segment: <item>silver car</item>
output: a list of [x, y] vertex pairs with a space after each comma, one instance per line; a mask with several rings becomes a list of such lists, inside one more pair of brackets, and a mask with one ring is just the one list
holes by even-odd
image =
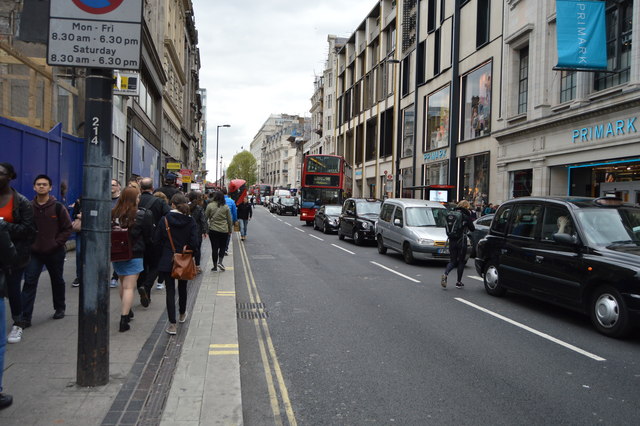
[[416, 259], [434, 259], [449, 260], [449, 254], [445, 224], [445, 218], [448, 210], [438, 202], [415, 199], [386, 199], [382, 205], [380, 215], [376, 225], [376, 240], [379, 254], [385, 254], [388, 248], [401, 253], [406, 263], [411, 264]]

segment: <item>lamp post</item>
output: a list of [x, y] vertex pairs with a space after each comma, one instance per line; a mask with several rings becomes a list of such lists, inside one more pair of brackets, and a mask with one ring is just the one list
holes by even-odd
[[224, 187], [224, 175], [223, 162], [223, 158], [224, 157], [220, 156], [220, 163], [221, 181], [221, 187]]
[[215, 180], [217, 183], [218, 179], [218, 157], [219, 137], [219, 128], [224, 127], [232, 127], [228, 124], [223, 124], [225, 125], [217, 125], [216, 132], [216, 167]]

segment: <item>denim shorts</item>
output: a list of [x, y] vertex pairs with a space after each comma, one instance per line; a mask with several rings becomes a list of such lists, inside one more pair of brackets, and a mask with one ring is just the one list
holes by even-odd
[[144, 270], [143, 262], [143, 258], [134, 258], [129, 260], [116, 262], [112, 262], [113, 267], [115, 272], [120, 276], [134, 275], [138, 274]]

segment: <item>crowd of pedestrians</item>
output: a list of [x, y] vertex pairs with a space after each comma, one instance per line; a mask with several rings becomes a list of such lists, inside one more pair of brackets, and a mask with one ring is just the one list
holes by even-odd
[[[154, 191], [152, 178], [135, 176], [128, 181], [124, 190], [117, 179], [111, 180], [111, 208], [112, 228], [127, 235], [128, 256], [112, 262], [113, 274], [109, 283], [103, 284], [118, 289], [121, 301], [120, 332], [127, 332], [134, 315], [133, 309], [135, 290], [137, 289], [142, 307], [150, 306], [152, 289], [157, 280], [156, 289], [165, 289], [165, 299], [169, 324], [165, 331], [172, 335], [177, 333], [177, 323], [186, 322], [187, 281], [173, 278], [172, 271], [174, 251], [193, 250], [197, 273], [201, 273], [201, 245], [204, 239], [209, 238], [213, 249], [213, 271], [226, 270], [223, 263], [238, 214], [235, 202], [221, 190], [212, 192], [207, 203], [200, 192], [192, 192], [186, 195], [176, 186], [177, 175], [169, 172], [165, 177], [163, 186]], [[39, 278], [45, 266], [50, 277], [53, 300], [53, 319], [58, 320], [65, 318], [66, 305], [65, 300], [66, 285], [63, 275], [67, 240], [76, 232], [76, 255], [74, 288], [84, 285], [81, 250], [82, 218], [81, 199], [76, 200], [71, 212], [51, 194], [55, 182], [47, 175], [38, 175], [33, 182], [35, 198], [31, 201], [11, 187], [11, 181], [17, 178], [16, 170], [10, 163], [0, 163], [0, 409], [10, 406], [13, 398], [2, 390], [2, 376], [7, 343], [20, 343], [25, 330], [31, 325]], [[250, 205], [245, 202], [239, 209], [244, 242], [248, 221], [252, 214]], [[7, 334], [4, 298], [8, 298], [13, 324]], [[178, 301], [178, 316], [176, 316], [176, 280]]]

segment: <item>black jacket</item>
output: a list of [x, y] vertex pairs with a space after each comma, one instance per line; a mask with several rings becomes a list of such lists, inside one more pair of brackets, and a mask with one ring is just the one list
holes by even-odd
[[466, 245], [466, 239], [467, 233], [475, 230], [475, 227], [473, 223], [473, 219], [469, 210], [461, 207], [457, 207], [453, 210], [459, 210], [462, 214], [463, 238], [458, 241], [450, 240], [450, 244], [454, 244], [459, 243]]
[[251, 204], [247, 203], [241, 203], [241, 204], [237, 206], [237, 215], [238, 219], [242, 219], [247, 220], [252, 217], [252, 209]]
[[154, 196], [148, 192], [144, 192], [140, 195], [139, 206], [151, 211], [152, 212], [154, 221], [153, 220], [154, 225], [157, 224], [160, 219], [169, 212], [170, 209], [167, 203], [162, 199]]
[[[11, 239], [7, 230], [2, 228], [0, 231], [0, 299], [7, 297], [6, 275], [9, 271], [9, 267], [13, 261], [14, 262], [17, 255], [17, 250]], [[1, 299], [0, 303], [5, 303]]]
[[16, 268], [22, 268], [26, 266], [30, 259], [31, 247], [32, 243], [36, 240], [37, 230], [34, 219], [34, 213], [31, 201], [12, 188], [13, 194], [13, 223], [3, 221], [0, 226], [8, 231], [11, 239], [16, 248], [17, 254], [14, 264]]
[[188, 248], [193, 250], [197, 248], [198, 238], [198, 228], [194, 220], [191, 216], [185, 215], [176, 210], [171, 210], [167, 215], [160, 220], [156, 226], [154, 240], [160, 247], [161, 252], [158, 267], [158, 272], [170, 272], [172, 268], [173, 258], [173, 252], [166, 229], [165, 217], [169, 224], [172, 239], [177, 253], [182, 251], [185, 244]]
[[191, 213], [191, 216], [194, 220], [197, 226], [199, 235], [206, 234], [208, 233], [208, 225], [207, 220], [205, 216], [203, 206], [196, 205]]

